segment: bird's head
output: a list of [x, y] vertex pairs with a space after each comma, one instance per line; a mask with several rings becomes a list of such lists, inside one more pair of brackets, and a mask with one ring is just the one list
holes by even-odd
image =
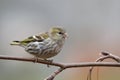
[[58, 27], [54, 27], [49, 30], [50, 37], [54, 40], [62, 40], [67, 38], [68, 36], [66, 32], [63, 28]]

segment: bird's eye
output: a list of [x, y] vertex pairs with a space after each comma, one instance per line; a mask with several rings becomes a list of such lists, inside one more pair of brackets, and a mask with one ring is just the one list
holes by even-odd
[[59, 34], [64, 34], [61, 32], [59, 32]]

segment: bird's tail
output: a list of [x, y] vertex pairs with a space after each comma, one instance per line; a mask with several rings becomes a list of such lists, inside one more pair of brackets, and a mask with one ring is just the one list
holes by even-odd
[[19, 41], [13, 41], [9, 44], [12, 45], [20, 45], [22, 43]]

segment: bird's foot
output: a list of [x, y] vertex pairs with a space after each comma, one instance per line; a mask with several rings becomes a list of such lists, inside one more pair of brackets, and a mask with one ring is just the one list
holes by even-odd
[[39, 60], [39, 58], [35, 56], [33, 59], [34, 59], [34, 63], [38, 62]]
[[46, 59], [42, 59], [35, 56], [33, 59], [35, 60], [33, 62], [35, 63], [39, 61], [39, 60], [44, 61], [49, 63], [48, 65], [47, 63], [47, 67], [51, 67], [50, 66], [49, 64], [51, 64], [53, 61], [53, 59], [48, 59], [50, 60]]
[[44, 59], [47, 63], [48, 62], [50, 63], [48, 64], [47, 65], [48, 69], [50, 66], [49, 64], [51, 64], [53, 61], [53, 59], [48, 59], [50, 60]]

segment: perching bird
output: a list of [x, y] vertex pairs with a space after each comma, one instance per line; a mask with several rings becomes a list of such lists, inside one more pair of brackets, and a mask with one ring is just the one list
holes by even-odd
[[25, 48], [25, 51], [33, 55], [38, 58], [40, 58], [46, 60], [48, 58], [50, 58], [56, 56], [61, 50], [64, 44], [66, 37], [67, 39], [67, 34], [65, 30], [62, 28], [56, 27], [51, 28], [48, 32], [47, 32], [40, 34], [29, 37], [28, 38], [21, 41], [14, 41], [10, 44], [13, 45], [15, 45], [20, 46]]

